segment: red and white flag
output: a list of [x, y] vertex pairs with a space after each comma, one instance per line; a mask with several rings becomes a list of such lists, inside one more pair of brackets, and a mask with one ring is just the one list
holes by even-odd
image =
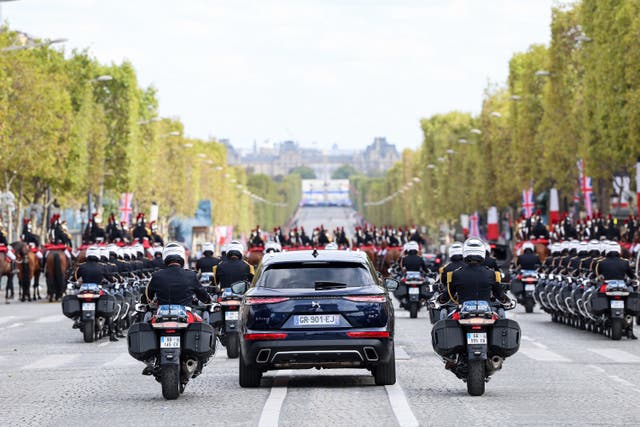
[[120, 221], [125, 223], [126, 227], [130, 224], [130, 220], [132, 213], [132, 203], [133, 193], [122, 193], [119, 205]]
[[560, 219], [559, 207], [559, 203], [558, 192], [556, 188], [550, 188], [549, 215], [549, 223], [553, 224], [557, 223]]
[[522, 195], [522, 208], [524, 212], [525, 217], [528, 218], [532, 216], [535, 208], [533, 188], [532, 187], [527, 190], [523, 190]]
[[585, 209], [586, 214], [589, 218], [593, 215], [592, 194], [592, 182], [591, 178], [585, 175], [584, 162], [581, 158], [577, 163], [579, 173], [580, 187], [583, 194], [583, 198]]
[[479, 216], [477, 211], [470, 216], [470, 225], [469, 238], [478, 237], [480, 237], [479, 222]]
[[469, 233], [469, 215], [465, 214], [461, 214], [460, 217], [460, 223], [463, 231], [463, 235], [465, 239], [466, 239]]
[[487, 222], [487, 231], [486, 236], [487, 240], [493, 241], [498, 239], [499, 237], [498, 216], [498, 212], [496, 207], [491, 207], [488, 209]]
[[637, 198], [638, 214], [640, 214], [640, 158], [638, 158], [636, 165], [636, 186]]

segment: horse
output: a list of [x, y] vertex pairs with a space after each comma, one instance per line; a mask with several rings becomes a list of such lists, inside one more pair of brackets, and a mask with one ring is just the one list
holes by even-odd
[[23, 242], [15, 242], [11, 244], [16, 255], [16, 261], [18, 268], [18, 279], [20, 287], [21, 299], [24, 302], [26, 298], [31, 302], [30, 287], [31, 282], [33, 278], [33, 300], [41, 299], [39, 291], [40, 265], [40, 261], [27, 243]]
[[262, 247], [252, 247], [254, 248], [250, 248], [248, 253], [246, 257], [247, 258], [247, 262], [252, 265], [253, 265], [255, 269], [260, 263], [263, 257], [263, 252], [264, 248]]
[[9, 302], [8, 300], [14, 298], [13, 277], [13, 272], [11, 266], [11, 261], [8, 257], [6, 253], [7, 248], [3, 246], [0, 246], [0, 282], [2, 277], [6, 276], [7, 278], [6, 294], [5, 295], [7, 305]]
[[49, 302], [58, 301], [62, 296], [65, 290], [66, 284], [66, 277], [69, 265], [69, 262], [64, 250], [58, 249], [51, 249], [48, 250], [45, 262], [45, 274], [47, 286], [47, 293]]
[[402, 255], [403, 247], [394, 247], [390, 246], [386, 248], [386, 252], [383, 259], [381, 273], [385, 277], [389, 276], [388, 269], [397, 262], [398, 262]]
[[376, 263], [376, 250], [375, 246], [371, 245], [366, 245], [368, 246], [361, 246], [357, 248], [359, 250], [363, 252], [367, 255], [375, 267]]

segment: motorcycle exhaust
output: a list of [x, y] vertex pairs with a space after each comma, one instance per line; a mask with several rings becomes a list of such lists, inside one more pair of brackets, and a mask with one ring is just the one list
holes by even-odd
[[187, 377], [191, 377], [195, 371], [197, 367], [198, 363], [196, 360], [192, 359], [188, 359], [183, 365], [183, 370], [187, 376]]
[[504, 361], [504, 359], [496, 355], [494, 355], [487, 361], [490, 363], [491, 369], [492, 367], [494, 371], [500, 370]]

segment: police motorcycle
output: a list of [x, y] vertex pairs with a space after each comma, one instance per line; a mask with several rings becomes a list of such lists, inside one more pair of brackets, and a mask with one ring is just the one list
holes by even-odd
[[212, 309], [214, 305], [199, 305], [194, 307], [178, 305], [158, 305], [150, 304], [136, 304], [136, 310], [142, 313], [146, 313], [145, 318], [149, 320], [132, 324], [128, 333], [128, 352], [135, 359], [144, 362], [147, 366], [142, 374], [151, 375], [161, 384], [163, 398], [169, 400], [177, 399], [183, 393], [188, 382], [199, 375], [201, 371], [215, 352], [215, 332], [213, 328], [206, 320], [207, 316], [200, 316], [197, 311], [203, 311], [208, 314], [208, 310]]
[[491, 376], [501, 369], [505, 359], [513, 355], [519, 350], [521, 335], [520, 327], [516, 321], [504, 318], [501, 310], [513, 310], [516, 306], [516, 301], [512, 300], [507, 304], [478, 300], [466, 301], [461, 305], [450, 303], [441, 305], [433, 299], [434, 308], [445, 313], [450, 310], [449, 316], [435, 323], [431, 331], [432, 345], [435, 352], [440, 355], [445, 363], [445, 369], [449, 370], [467, 384], [468, 395], [477, 396], [484, 394], [486, 382], [490, 380]]
[[73, 328], [79, 329], [83, 335], [84, 342], [90, 343], [109, 334], [109, 325], [116, 321], [119, 312], [118, 305], [114, 296], [100, 285], [95, 283], [83, 283], [69, 282], [67, 286], [67, 293], [62, 300], [62, 311], [64, 315], [74, 321]]
[[214, 327], [216, 336], [220, 342], [226, 349], [227, 357], [233, 359], [239, 357], [239, 333], [238, 329], [239, 309], [244, 294], [249, 287], [249, 283], [243, 281], [235, 283], [221, 291], [217, 287], [213, 291], [207, 290], [217, 303], [214, 307], [210, 317], [210, 324]]
[[435, 280], [431, 277], [427, 277], [420, 272], [412, 271], [408, 271], [401, 280], [401, 284], [405, 286], [406, 292], [399, 297], [400, 307], [407, 309], [410, 314], [410, 318], [416, 318], [419, 310], [426, 305], [428, 300], [432, 297], [434, 292]]
[[511, 277], [512, 277], [511, 284], [511, 292], [516, 298], [519, 304], [524, 305], [526, 313], [532, 313], [536, 302], [534, 295], [539, 278], [538, 272], [534, 270], [521, 270], [512, 272]]

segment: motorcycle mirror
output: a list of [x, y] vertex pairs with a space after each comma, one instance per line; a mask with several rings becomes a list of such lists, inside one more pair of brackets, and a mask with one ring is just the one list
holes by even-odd
[[147, 305], [145, 304], [137, 303], [135, 306], [135, 311], [141, 313], [145, 313], [147, 310]]
[[240, 281], [242, 282], [237, 282], [231, 285], [231, 289], [234, 293], [239, 294], [244, 294], [248, 289], [248, 282], [244, 281]]
[[385, 282], [385, 287], [390, 291], [394, 291], [398, 288], [399, 284], [400, 283], [396, 280], [391, 278], [386, 278], [384, 284]]

